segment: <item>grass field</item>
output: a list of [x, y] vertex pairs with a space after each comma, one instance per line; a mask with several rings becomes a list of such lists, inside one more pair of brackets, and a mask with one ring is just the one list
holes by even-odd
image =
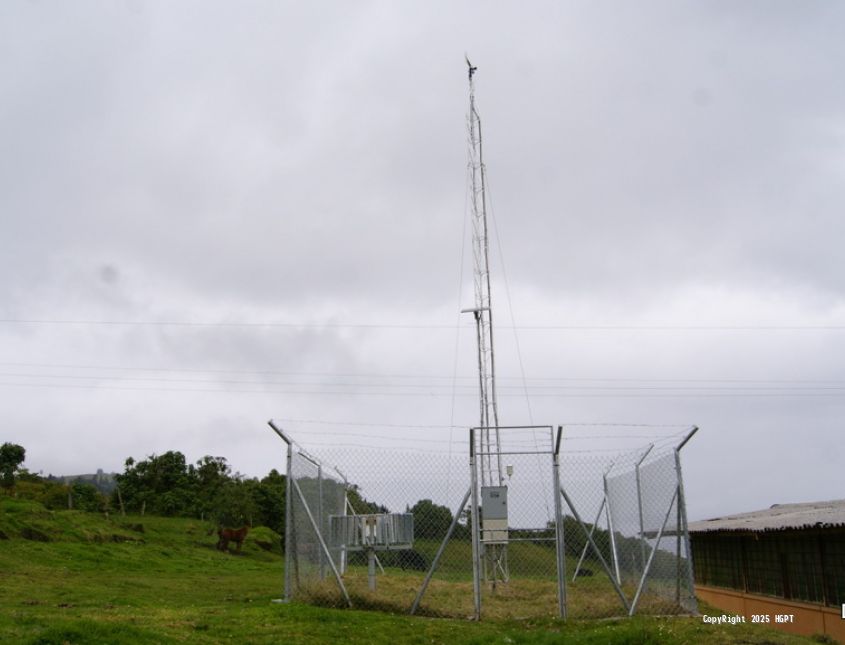
[[[483, 614], [485, 618], [508, 619], [554, 618], [558, 616], [555, 549], [548, 543], [514, 542], [507, 547], [511, 578], [508, 584], [499, 584], [494, 591], [487, 583], [483, 587]], [[447, 545], [436, 573], [417, 613], [435, 617], [464, 618], [474, 614], [473, 600], [471, 543], [467, 540], [451, 540]], [[413, 571], [388, 567], [386, 576], [378, 576], [378, 594], [368, 593], [368, 581], [365, 567], [350, 566], [344, 580], [349, 593], [357, 600], [356, 605], [374, 606], [400, 613], [406, 612], [411, 605], [423, 581], [426, 571]], [[587, 560], [587, 564], [595, 573], [567, 583], [567, 610], [569, 618], [605, 618], [625, 616], [627, 611], [599, 563]], [[638, 602], [637, 612], [648, 615], [674, 615], [687, 613], [676, 600], [674, 581], [650, 580]], [[327, 606], [343, 606], [342, 596], [330, 575], [328, 580], [309, 589], [311, 602]], [[440, 545], [439, 541], [420, 539], [414, 542], [414, 549], [430, 562]], [[637, 585], [632, 579], [624, 579], [621, 587], [629, 603], [635, 596]], [[578, 558], [568, 557], [566, 567], [570, 575], [575, 571]], [[318, 577], [315, 569], [307, 576], [302, 576], [300, 582]]]
[[[406, 595], [417, 574], [393, 572], [379, 580], [379, 592], [372, 597], [358, 581], [362, 572], [350, 572], [350, 582], [356, 605], [381, 607], [389, 611], [369, 611], [316, 607], [297, 603], [282, 605], [270, 602], [281, 595], [284, 569], [276, 534], [261, 527], [251, 533], [240, 557], [215, 551], [215, 536], [207, 536], [208, 524], [199, 521], [150, 517], [105, 517], [74, 511], [52, 512], [31, 501], [0, 499], [0, 643], [119, 643], [440, 643], [459, 644], [570, 643], [809, 643], [813, 641], [754, 626], [710, 626], [695, 618], [643, 618], [596, 621], [574, 620], [563, 623], [550, 617], [526, 619], [492, 618], [478, 623], [469, 620], [411, 617], [395, 612], [407, 606], [396, 601], [398, 587]], [[465, 597], [460, 583], [437, 581], [446, 599]]]

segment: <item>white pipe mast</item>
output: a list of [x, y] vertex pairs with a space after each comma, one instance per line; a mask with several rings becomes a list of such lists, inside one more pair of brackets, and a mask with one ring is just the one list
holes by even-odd
[[486, 168], [483, 161], [481, 121], [475, 103], [474, 75], [477, 69], [467, 58], [469, 85], [468, 141], [468, 168], [473, 241], [475, 309], [466, 310], [474, 314], [477, 332], [480, 397], [481, 486], [504, 484], [499, 438], [499, 424], [496, 394], [495, 363], [493, 344], [493, 323], [490, 278], [488, 225], [487, 217]]

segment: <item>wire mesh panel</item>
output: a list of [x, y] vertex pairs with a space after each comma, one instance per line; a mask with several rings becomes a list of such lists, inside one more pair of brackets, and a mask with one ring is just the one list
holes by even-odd
[[696, 608], [692, 578], [688, 535], [686, 529], [686, 513], [683, 507], [682, 486], [679, 469], [679, 457], [673, 449], [662, 454], [656, 454], [641, 465], [639, 469], [644, 522], [644, 534], [648, 543], [651, 560], [643, 586], [641, 604], [654, 604], [654, 611], [662, 613], [679, 613], [694, 612]]
[[[467, 497], [469, 486], [467, 450], [455, 449], [454, 454], [372, 448], [321, 451], [321, 460], [334, 464], [347, 480], [347, 515], [362, 523], [365, 517], [375, 515], [385, 518], [400, 516], [404, 519], [380, 521], [403, 523], [395, 526], [396, 540], [375, 552], [376, 579], [375, 590], [370, 589], [367, 554], [351, 541], [343, 580], [354, 605], [374, 607], [405, 613], [411, 608], [439, 551], [440, 555], [426, 593], [421, 597], [415, 613], [432, 616], [469, 617], [473, 614], [471, 546]], [[448, 533], [450, 538], [441, 552], [441, 546]]]
[[563, 487], [572, 499], [572, 504], [567, 510], [574, 515], [578, 513], [580, 520], [565, 519], [568, 553], [580, 550], [569, 589], [571, 616], [617, 615], [621, 613], [673, 614], [696, 612], [694, 597], [679, 456], [676, 442], [656, 447], [652, 444], [639, 448], [600, 455], [577, 453], [564, 456]]
[[592, 617], [639, 613], [656, 614], [694, 613], [697, 609], [694, 596], [680, 465], [679, 448], [691, 434], [685, 430], [682, 435], [672, 434], [668, 439], [625, 450], [563, 450], [562, 485], [569, 499], [564, 522], [568, 557], [578, 553], [568, 592], [571, 616]]
[[341, 591], [333, 577], [333, 567], [339, 571], [344, 565], [345, 551], [338, 545], [333, 545], [326, 540], [330, 526], [330, 517], [345, 514], [345, 485], [339, 478], [326, 471], [322, 463], [295, 448], [291, 454], [289, 476], [291, 480], [290, 513], [291, 539], [288, 545], [291, 587], [289, 594], [291, 598], [334, 597], [341, 601]]
[[643, 507], [639, 493], [639, 485], [637, 465], [639, 455], [635, 453], [618, 455], [605, 477], [605, 489], [609, 514], [609, 525], [613, 538], [613, 551], [611, 555], [616, 581], [628, 591], [638, 584], [644, 570], [649, 550], [643, 534]]
[[567, 495], [563, 514], [567, 593], [567, 615], [574, 618], [617, 616], [626, 614], [628, 607], [620, 596], [616, 586], [620, 584], [621, 571], [616, 542], [619, 533], [613, 530], [613, 513], [607, 503], [607, 488], [613, 483], [607, 477], [620, 455], [575, 450], [567, 453], [565, 440], [561, 458], [561, 486]]

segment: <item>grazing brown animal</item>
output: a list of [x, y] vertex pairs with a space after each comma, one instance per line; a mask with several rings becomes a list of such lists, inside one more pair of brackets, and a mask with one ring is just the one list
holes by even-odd
[[220, 526], [217, 531], [219, 537], [216, 548], [221, 551], [227, 551], [228, 549], [229, 542], [236, 542], [236, 552], [240, 553], [242, 545], [249, 531], [249, 526], [244, 526], [238, 529], [227, 528]]

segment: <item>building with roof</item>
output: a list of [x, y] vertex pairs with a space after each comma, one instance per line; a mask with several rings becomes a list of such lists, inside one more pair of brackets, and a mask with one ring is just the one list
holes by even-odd
[[845, 620], [842, 615], [845, 599], [845, 500], [775, 505], [767, 509], [689, 523], [697, 597], [725, 611], [745, 615], [750, 623], [752, 616], [768, 616], [769, 624], [794, 633], [807, 634], [825, 634], [845, 644]]

